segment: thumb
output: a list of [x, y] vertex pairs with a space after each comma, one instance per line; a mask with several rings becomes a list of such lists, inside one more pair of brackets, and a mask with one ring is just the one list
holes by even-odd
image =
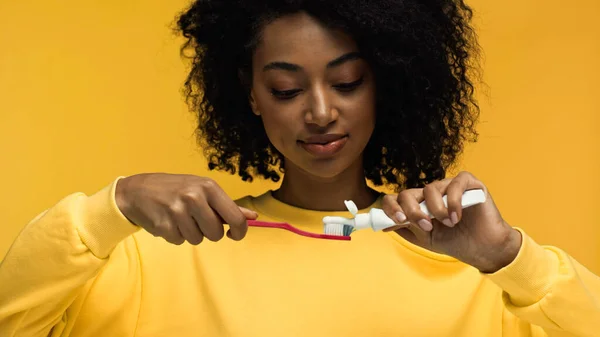
[[258, 213], [252, 210], [239, 206], [238, 206], [243, 215], [249, 220], [254, 220], [258, 218]]
[[385, 195], [382, 202], [382, 208], [387, 216], [393, 220], [397, 225], [392, 227], [387, 228], [383, 230], [385, 232], [394, 231], [399, 229], [408, 227], [409, 225], [406, 218], [404, 212], [398, 203], [396, 195]]

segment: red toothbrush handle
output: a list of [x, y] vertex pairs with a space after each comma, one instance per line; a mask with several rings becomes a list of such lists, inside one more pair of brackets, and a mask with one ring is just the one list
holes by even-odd
[[258, 227], [275, 228], [284, 229], [303, 236], [313, 238], [335, 240], [350, 241], [352, 237], [348, 236], [341, 236], [324, 234], [320, 234], [304, 231], [297, 228], [287, 223], [279, 222], [270, 222], [254, 220], [247, 220], [248, 226], [254, 227]]

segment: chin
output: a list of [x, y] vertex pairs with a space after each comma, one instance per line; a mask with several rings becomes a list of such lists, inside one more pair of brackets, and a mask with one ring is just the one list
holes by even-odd
[[343, 163], [339, 160], [332, 158], [328, 160], [317, 160], [305, 163], [301, 163], [303, 164], [298, 166], [307, 173], [317, 178], [324, 179], [332, 179], [339, 176], [350, 168], [350, 163]]
[[362, 160], [362, 156], [349, 156], [350, 153], [356, 153], [351, 148], [345, 148], [334, 156], [323, 158], [316, 158], [302, 150], [298, 151], [286, 151], [291, 155], [287, 157], [285, 152], [281, 151], [285, 159], [286, 174], [292, 171], [297, 171], [317, 179], [327, 180], [331, 180], [351, 171], [358, 170], [364, 172]]

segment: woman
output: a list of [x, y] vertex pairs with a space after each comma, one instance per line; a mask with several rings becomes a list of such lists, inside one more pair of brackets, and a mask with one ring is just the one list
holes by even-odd
[[[198, 113], [200, 142], [206, 151], [211, 168], [239, 174], [244, 181], [259, 177], [277, 181], [284, 172], [280, 189], [233, 202], [211, 179], [187, 175], [143, 174], [122, 178], [92, 196], [72, 194], [33, 220], [18, 237], [0, 267], [0, 331], [3, 336], [548, 336], [594, 336], [600, 332], [600, 279], [559, 249], [539, 246], [521, 230], [506, 224], [488, 193], [487, 203], [461, 211], [460, 196], [465, 190], [486, 187], [469, 172], [447, 179], [444, 174], [462, 150], [464, 142], [474, 137], [478, 108], [473, 98], [471, 57], [476, 55], [475, 35], [469, 24], [471, 10], [461, 1], [354, 1], [197, 1], [178, 19], [179, 27], [195, 54], [186, 86], [190, 105]], [[323, 215], [348, 215], [343, 211], [346, 198], [354, 201], [363, 211], [380, 206], [400, 224], [390, 232], [358, 231], [351, 242], [314, 240], [275, 229], [247, 228], [247, 219], [285, 221], [308, 231], [321, 232]], [[395, 185], [399, 194], [384, 196], [369, 187], [366, 183]], [[421, 213], [417, 205], [424, 200], [437, 221]], [[441, 200], [448, 195], [447, 209]]]

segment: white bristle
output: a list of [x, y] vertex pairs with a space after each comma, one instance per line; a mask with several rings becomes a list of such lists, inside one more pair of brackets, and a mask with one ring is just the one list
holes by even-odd
[[351, 226], [343, 224], [335, 223], [327, 223], [325, 224], [324, 225], [324, 234], [330, 235], [343, 236], [347, 235], [352, 232], [352, 230]]

